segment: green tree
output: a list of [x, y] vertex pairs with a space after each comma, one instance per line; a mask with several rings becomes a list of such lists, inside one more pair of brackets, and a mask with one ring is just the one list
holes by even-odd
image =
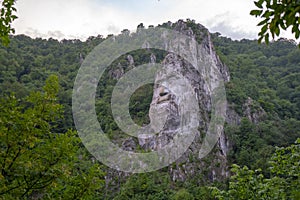
[[255, 199], [300, 199], [300, 188], [299, 184], [300, 178], [300, 139], [297, 139], [296, 144], [283, 148], [277, 148], [271, 159], [271, 166], [269, 169], [271, 174], [271, 178], [267, 178], [262, 174], [260, 169], [252, 170], [247, 167], [246, 166], [242, 168], [240, 166], [233, 164], [231, 172], [232, 170], [233, 175], [230, 179], [229, 185], [229, 189], [226, 191], [221, 191], [216, 188], [211, 188], [215, 197], [219, 199], [246, 199], [244, 200]]
[[152, 173], [142, 174], [137, 174], [131, 175], [123, 186], [122, 186], [118, 195], [113, 198], [116, 200], [137, 200], [144, 199], [153, 200], [166, 199], [170, 199], [171, 193], [171, 191], [169, 187], [170, 181], [169, 177], [168, 175], [161, 172], [150, 172]]
[[294, 33], [296, 39], [298, 39], [300, 35], [299, 25], [300, 21], [300, 15], [299, 17], [300, 9], [300, 0], [259, 0], [254, 2], [258, 10], [252, 10], [249, 14], [263, 19], [257, 26], [262, 26], [260, 31], [258, 35], [259, 35], [259, 43], [263, 40], [268, 44], [270, 35], [273, 38], [280, 35], [280, 30], [285, 30], [290, 27], [292, 28], [292, 33]]
[[31, 94], [23, 100], [18, 100], [13, 94], [5, 98], [1, 98], [0, 109], [0, 195], [0, 199], [21, 199], [32, 198], [55, 199], [63, 197], [63, 199], [72, 199], [87, 198], [97, 193], [103, 184], [103, 172], [98, 164], [93, 164], [90, 159], [78, 159], [79, 156], [83, 157], [84, 154], [79, 152], [80, 141], [75, 131], [69, 131], [63, 134], [53, 132], [56, 120], [61, 117], [62, 106], [58, 104], [56, 98], [59, 88], [58, 80], [57, 76], [50, 76], [46, 81], [44, 88], [44, 92], [35, 92]]
[[176, 192], [173, 198], [175, 200], [194, 200], [194, 199], [193, 195], [189, 193], [186, 189], [180, 189], [180, 190]]
[[0, 24], [0, 41], [1, 41], [3, 45], [7, 46], [8, 45], [10, 41], [9, 38], [9, 34], [11, 33], [15, 33], [15, 29], [13, 27], [12, 29], [11, 23], [18, 17], [13, 13], [16, 12], [15, 4], [15, 0], [3, 0], [1, 5]]

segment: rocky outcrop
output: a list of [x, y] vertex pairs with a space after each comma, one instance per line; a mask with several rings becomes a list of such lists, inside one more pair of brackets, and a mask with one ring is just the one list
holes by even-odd
[[133, 67], [134, 65], [134, 60], [132, 56], [133, 55], [128, 55], [127, 58], [129, 65], [128, 63], [129, 67]]
[[121, 78], [124, 74], [125, 72], [124, 73], [124, 68], [122, 67], [120, 63], [118, 63], [118, 67], [117, 65], [116, 69], [110, 70], [109, 73], [110, 78], [117, 79], [117, 80]]
[[127, 139], [124, 141], [123, 141], [122, 145], [122, 149], [128, 151], [135, 151], [137, 146], [136, 143], [133, 138], [129, 138]]
[[232, 125], [239, 125], [241, 121], [241, 116], [236, 113], [236, 112], [232, 106], [228, 105], [227, 107], [226, 114], [226, 123]]
[[266, 118], [266, 113], [263, 108], [256, 103], [255, 102], [252, 98], [248, 97], [244, 104], [243, 105], [243, 115], [248, 118], [251, 122], [256, 124], [260, 121], [262, 121], [265, 116]]
[[[208, 30], [200, 24], [196, 24], [201, 31], [201, 44], [190, 42], [187, 49], [181, 49], [181, 53], [187, 57], [190, 62], [177, 55], [170, 53], [164, 58], [162, 70], [156, 75], [152, 101], [150, 107], [149, 115], [151, 122], [155, 121], [157, 123], [166, 121], [163, 125], [157, 125], [164, 127], [155, 135], [150, 135], [144, 132], [140, 132], [138, 140], [141, 147], [148, 150], [156, 150], [163, 147], [171, 141], [178, 132], [181, 118], [180, 113], [181, 105], [180, 96], [172, 92], [177, 86], [167, 79], [171, 76], [182, 76], [188, 80], [196, 97], [199, 108], [199, 114], [200, 118], [198, 131], [192, 144], [184, 154], [172, 165], [168, 167], [173, 181], [179, 180], [183, 181], [189, 177], [199, 173], [206, 173], [206, 177], [213, 181], [217, 179], [219, 180], [228, 177], [227, 157], [229, 149], [229, 141], [222, 130], [218, 141], [214, 149], [208, 156], [202, 159], [198, 156], [203, 142], [203, 138], [208, 130], [212, 110], [213, 92], [217, 88], [219, 83], [229, 81], [230, 78], [227, 66], [221, 62], [214, 49]], [[185, 21], [180, 20], [176, 23], [170, 25], [177, 31], [197, 40], [200, 36], [195, 34]], [[178, 46], [178, 43], [187, 41], [167, 40], [164, 45], [170, 51]], [[188, 91], [181, 90], [179, 93], [183, 94]], [[233, 118], [228, 121], [238, 121], [238, 119]]]
[[150, 64], [155, 64], [156, 62], [156, 56], [152, 53], [150, 57]]
[[[177, 38], [170, 39], [162, 33], [161, 37], [165, 39], [163, 45], [168, 53], [164, 58], [162, 64], [162, 68], [156, 73], [153, 91], [153, 95], [149, 110], [150, 126], [141, 130], [138, 134], [138, 141], [131, 138], [126, 138], [122, 143], [122, 149], [130, 152], [140, 150], [140, 147], [146, 151], [156, 151], [163, 148], [172, 142], [177, 135], [181, 133], [182, 124], [189, 124], [183, 116], [183, 111], [189, 111], [193, 109], [195, 105], [186, 104], [186, 97], [192, 97], [199, 108], [198, 113], [198, 118], [192, 118], [187, 120], [193, 124], [197, 124], [194, 140], [181, 157], [167, 167], [173, 181], [183, 181], [198, 174], [202, 174], [207, 179], [212, 181], [225, 179], [229, 174], [227, 159], [230, 143], [221, 126], [216, 126], [214, 130], [210, 130], [210, 125], [214, 120], [214, 114], [216, 107], [215, 103], [218, 98], [215, 94], [222, 82], [226, 82], [230, 80], [229, 72], [226, 65], [221, 62], [214, 49], [208, 30], [200, 24], [194, 24], [191, 27], [188, 22], [180, 20], [175, 23], [168, 23], [171, 29], [178, 31], [191, 39]], [[133, 57], [127, 55], [128, 66], [124, 67], [119, 65], [109, 71], [110, 77], [114, 79], [120, 79], [129, 68], [135, 67]], [[209, 154], [202, 155], [200, 151], [210, 139], [210, 131], [214, 131], [218, 133], [219, 138], [210, 150]], [[239, 123], [240, 118], [232, 111], [227, 111], [226, 121], [232, 123]], [[147, 62], [150, 68], [155, 66], [156, 58], [154, 54], [152, 54]], [[142, 46], [144, 49], [151, 51], [151, 47], [149, 42], [145, 41]], [[173, 79], [171, 77], [182, 77], [183, 81], [177, 78]], [[175, 48], [180, 55], [174, 54]], [[188, 84], [191, 90], [186, 90]], [[147, 163], [143, 163], [140, 165], [147, 165]], [[226, 109], [227, 105], [222, 105]]]

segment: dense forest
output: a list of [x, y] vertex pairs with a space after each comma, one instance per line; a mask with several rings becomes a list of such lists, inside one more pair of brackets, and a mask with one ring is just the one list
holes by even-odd
[[[85, 41], [75, 40], [33, 39], [25, 35], [11, 36], [11, 44], [7, 47], [0, 46], [0, 142], [1, 146], [0, 161], [0, 199], [202, 199], [300, 199], [300, 143], [299, 139], [300, 135], [300, 51], [295, 41], [282, 38], [269, 44], [258, 44], [256, 40], [244, 40], [236, 41], [213, 32], [212, 39], [216, 50], [221, 59], [229, 68], [231, 79], [226, 85], [226, 93], [230, 108], [242, 118], [237, 125], [225, 124], [225, 133], [232, 143], [229, 158], [231, 169], [231, 176], [228, 180], [212, 181], [200, 175], [183, 182], [171, 180], [167, 170], [163, 169], [158, 171], [144, 174], [121, 175], [116, 172], [115, 180], [108, 182], [105, 178], [110, 171], [103, 165], [95, 160], [87, 151], [76, 134], [72, 116], [72, 91], [77, 72], [86, 56], [95, 47], [106, 39], [102, 36], [90, 37]], [[115, 80], [109, 69], [129, 70], [130, 62], [127, 54], [114, 61], [106, 72], [106, 76], [99, 81], [96, 102], [96, 109], [101, 126], [111, 139], [117, 141], [123, 135], [114, 122], [110, 109], [110, 99]], [[130, 113], [134, 121], [140, 125], [149, 123], [148, 111], [152, 96], [152, 85], [148, 84], [138, 89], [131, 98]], [[136, 65], [148, 63], [151, 53], [155, 54], [157, 62], [161, 62], [166, 52], [158, 51], [142, 51], [130, 52]], [[260, 112], [258, 118], [250, 119], [245, 105], [250, 101], [253, 109], [249, 112]], [[189, 21], [189, 26], [195, 30], [194, 24]], [[123, 34], [129, 31], [124, 29]]]

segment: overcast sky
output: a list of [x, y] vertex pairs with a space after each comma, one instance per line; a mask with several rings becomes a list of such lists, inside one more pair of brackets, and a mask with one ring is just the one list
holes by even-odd
[[[255, 8], [252, 0], [153, 0], [17, 0], [17, 14], [19, 18], [13, 23], [17, 34], [25, 34], [34, 37], [40, 37], [47, 38], [52, 37], [57, 39], [70, 38], [86, 39], [89, 36], [103, 35], [120, 33], [123, 29], [135, 30], [139, 23], [144, 23], [145, 26], [162, 24], [164, 22], [170, 21], [174, 22], [180, 19], [193, 19], [207, 27], [212, 32], [219, 32], [223, 35], [235, 39], [247, 38], [252, 39], [257, 38], [257, 34], [260, 29], [255, 25], [260, 21], [254, 17], [249, 15], [250, 10]], [[291, 34], [285, 33], [281, 37], [293, 38]]]

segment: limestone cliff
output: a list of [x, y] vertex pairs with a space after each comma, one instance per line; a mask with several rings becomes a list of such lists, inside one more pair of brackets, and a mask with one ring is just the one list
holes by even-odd
[[[163, 38], [164, 43], [162, 45], [167, 53], [164, 57], [162, 63], [162, 68], [156, 73], [154, 82], [153, 95], [149, 110], [150, 128], [158, 134], [148, 134], [150, 130], [146, 128], [139, 132], [136, 140], [134, 137], [128, 137], [122, 141], [122, 149], [128, 151], [135, 151], [140, 148], [149, 151], [156, 151], [163, 148], [170, 143], [180, 131], [180, 127], [182, 122], [182, 115], [181, 111], [185, 109], [190, 109], [194, 106], [188, 105], [184, 105], [184, 98], [192, 94], [199, 109], [197, 121], [198, 127], [195, 134], [194, 140], [182, 156], [167, 167], [173, 181], [183, 181], [200, 174], [207, 180], [213, 181], [218, 180], [222, 180], [229, 176], [229, 168], [227, 158], [230, 146], [230, 142], [224, 133], [223, 126], [217, 126], [218, 139], [211, 149], [208, 149], [210, 153], [201, 155], [201, 150], [205, 145], [206, 140], [209, 140], [210, 130], [210, 126], [215, 110], [215, 93], [221, 83], [230, 81], [230, 76], [227, 66], [222, 63], [215, 51], [209, 31], [203, 26], [190, 21], [179, 20], [178, 22], [164, 24], [164, 28], [175, 30], [181, 34], [186, 35], [189, 39], [182, 37], [169, 38], [163, 32], [159, 37]], [[135, 61], [130, 54], [127, 58], [128, 67], [123, 67], [119, 64], [115, 69], [111, 69], [108, 74], [112, 78], [117, 80], [130, 69], [135, 68]], [[239, 122], [239, 117], [226, 105], [220, 106], [225, 108], [223, 111], [227, 112], [226, 122], [231, 123]], [[178, 82], [168, 78], [173, 76], [182, 77], [188, 81], [192, 91], [189, 95], [185, 88], [185, 82]], [[154, 67], [157, 59], [152, 52], [147, 61], [149, 68]], [[145, 41], [142, 47], [148, 51], [152, 51], [151, 42]], [[179, 55], [173, 52], [179, 52]], [[156, 125], [161, 128], [157, 129]]]
[[[168, 53], [163, 62], [163, 69], [156, 75], [152, 101], [150, 107], [149, 115], [151, 121], [163, 121], [164, 110], [168, 110], [167, 119], [162, 130], [155, 136], [148, 136], [141, 133], [139, 137], [139, 145], [145, 149], [155, 150], [169, 143], [177, 132], [180, 122], [179, 106], [181, 106], [179, 102], [180, 97], [172, 92], [176, 86], [166, 78], [171, 75], [177, 74], [182, 76], [189, 80], [197, 99], [200, 110], [199, 116], [200, 116], [199, 128], [194, 141], [187, 151], [172, 165], [168, 167], [173, 181], [179, 180], [183, 181], [189, 177], [201, 173], [211, 180], [227, 178], [228, 174], [227, 155], [228, 153], [229, 141], [222, 130], [219, 140], [211, 153], [207, 157], [200, 159], [198, 154], [209, 125], [212, 106], [212, 93], [220, 81], [228, 82], [230, 78], [227, 67], [221, 62], [214, 49], [210, 36], [210, 34], [206, 28], [199, 24], [193, 27], [199, 34], [195, 34], [192, 28], [185, 22], [180, 20], [174, 24], [169, 24], [169, 27], [194, 39], [197, 43], [190, 42], [185, 49], [180, 50], [182, 54], [187, 56], [192, 63], [190, 63], [181, 57], [173, 53]], [[166, 48], [171, 51], [179, 45], [177, 44], [186, 41], [174, 40], [166, 40], [165, 44]], [[167, 80], [162, 86], [162, 80]], [[187, 91], [179, 91], [183, 94]]]

